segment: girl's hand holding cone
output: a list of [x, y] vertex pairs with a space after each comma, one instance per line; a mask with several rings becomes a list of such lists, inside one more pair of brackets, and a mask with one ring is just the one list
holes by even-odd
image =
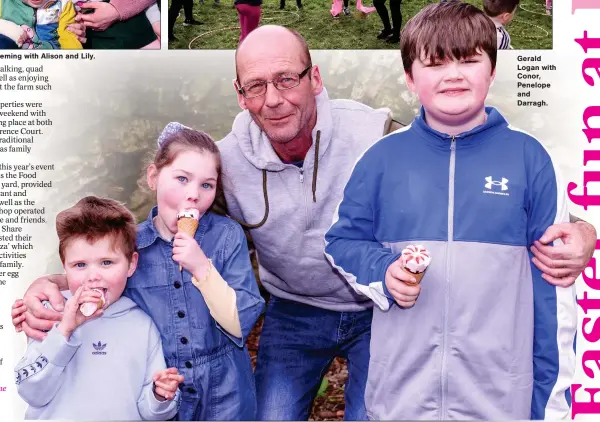
[[202, 279], [210, 267], [210, 262], [200, 247], [195, 239], [188, 234], [180, 231], [174, 236], [173, 247], [173, 260], [186, 270], [194, 275], [198, 279]]
[[[178, 213], [177, 228], [178, 226], [178, 233], [184, 233], [188, 235], [193, 238], [197, 230], [199, 223], [200, 214], [198, 210], [193, 208], [183, 209]], [[181, 264], [178, 271], [182, 271], [183, 268]]]

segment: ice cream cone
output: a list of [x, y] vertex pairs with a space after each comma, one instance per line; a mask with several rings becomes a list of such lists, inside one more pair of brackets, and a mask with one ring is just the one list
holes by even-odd
[[179, 219], [177, 223], [178, 231], [181, 231], [186, 233], [193, 237], [194, 236], [199, 224], [199, 221], [193, 218], [189, 217], [184, 217]]
[[428, 250], [420, 245], [409, 245], [402, 250], [401, 257], [402, 268], [404, 272], [416, 279], [416, 283], [410, 282], [404, 282], [409, 285], [415, 285], [419, 284], [431, 261], [431, 258]]
[[416, 280], [416, 282], [414, 283], [406, 281], [403, 282], [406, 284], [411, 285], [415, 285], [420, 284], [420, 282], [425, 272], [417, 273], [413, 273], [409, 270], [408, 269], [403, 267], [402, 270], [409, 275], [415, 278]]
[[100, 302], [87, 302], [82, 304], [79, 309], [84, 316], [89, 317], [95, 313], [99, 309], [103, 308], [106, 303], [104, 294], [101, 290], [97, 289], [93, 289], [91, 290], [96, 291], [101, 294], [101, 298]]

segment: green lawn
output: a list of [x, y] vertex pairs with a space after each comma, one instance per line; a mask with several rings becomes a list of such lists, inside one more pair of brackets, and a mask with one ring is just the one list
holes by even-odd
[[[382, 26], [376, 11], [364, 17], [356, 8], [356, 0], [350, 0], [351, 17], [341, 16], [337, 19], [333, 19], [329, 12], [331, 5], [331, 0], [303, 0], [304, 7], [298, 11], [295, 0], [287, 0], [285, 11], [279, 11], [279, 0], [263, 0], [261, 24], [279, 24], [297, 29], [306, 39], [311, 49], [378, 49], [397, 48], [375, 38]], [[221, 0], [221, 4], [215, 4], [213, 0], [205, 0], [205, 4], [199, 4], [198, 0], [194, 0], [194, 17], [205, 24], [198, 26], [183, 26], [183, 10], [176, 24], [174, 33], [178, 41], [169, 44], [169, 49], [236, 49], [239, 37], [238, 16], [232, 0]], [[511, 36], [513, 48], [524, 49], [552, 49], [552, 18], [545, 15], [544, 0], [522, 0], [515, 19], [507, 28]], [[404, 0], [402, 4], [403, 24], [427, 4], [435, 0]], [[472, 4], [482, 7], [482, 0], [471, 0]], [[365, 6], [372, 6], [372, 0], [364, 0]]]

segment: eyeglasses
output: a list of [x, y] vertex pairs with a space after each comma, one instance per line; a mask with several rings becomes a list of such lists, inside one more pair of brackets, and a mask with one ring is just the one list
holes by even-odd
[[272, 80], [260, 80], [252, 82], [243, 86], [240, 86], [238, 81], [236, 81], [236, 88], [241, 95], [248, 99], [264, 95], [267, 91], [267, 84], [272, 83], [277, 90], [288, 90], [297, 87], [300, 83], [301, 79], [306, 75], [313, 65], [311, 64], [300, 73], [285, 73]]

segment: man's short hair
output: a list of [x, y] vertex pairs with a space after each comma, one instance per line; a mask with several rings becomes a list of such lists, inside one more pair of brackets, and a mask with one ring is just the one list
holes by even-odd
[[454, 0], [446, 2], [434, 3], [427, 6], [409, 20], [401, 34], [401, 52], [404, 70], [411, 76], [412, 65], [415, 60], [421, 59], [423, 55], [431, 60], [462, 59], [472, 56], [482, 51], [488, 54], [494, 71], [496, 65], [497, 51], [497, 37], [495, 25], [481, 10], [470, 4]]
[[134, 216], [126, 207], [114, 200], [89, 196], [80, 200], [76, 205], [60, 212], [56, 218], [56, 228], [59, 241], [59, 254], [62, 262], [65, 263], [65, 250], [71, 241], [83, 237], [88, 243], [93, 243], [107, 236], [111, 238], [113, 249], [123, 252], [129, 262], [136, 250], [136, 233], [137, 229]]
[[483, 5], [483, 9], [486, 14], [490, 17], [495, 17], [500, 15], [504, 13], [512, 13], [516, 9], [520, 2], [520, 0], [484, 0]]
[[[300, 45], [300, 58], [302, 63], [305, 68], [312, 64], [311, 56], [307, 42], [304, 38], [299, 32], [292, 28], [281, 27], [291, 33], [296, 38]], [[237, 56], [240, 48], [243, 44], [247, 38], [245, 38], [238, 46], [235, 53], [236, 78], [239, 84], [240, 82], [238, 64]]]

